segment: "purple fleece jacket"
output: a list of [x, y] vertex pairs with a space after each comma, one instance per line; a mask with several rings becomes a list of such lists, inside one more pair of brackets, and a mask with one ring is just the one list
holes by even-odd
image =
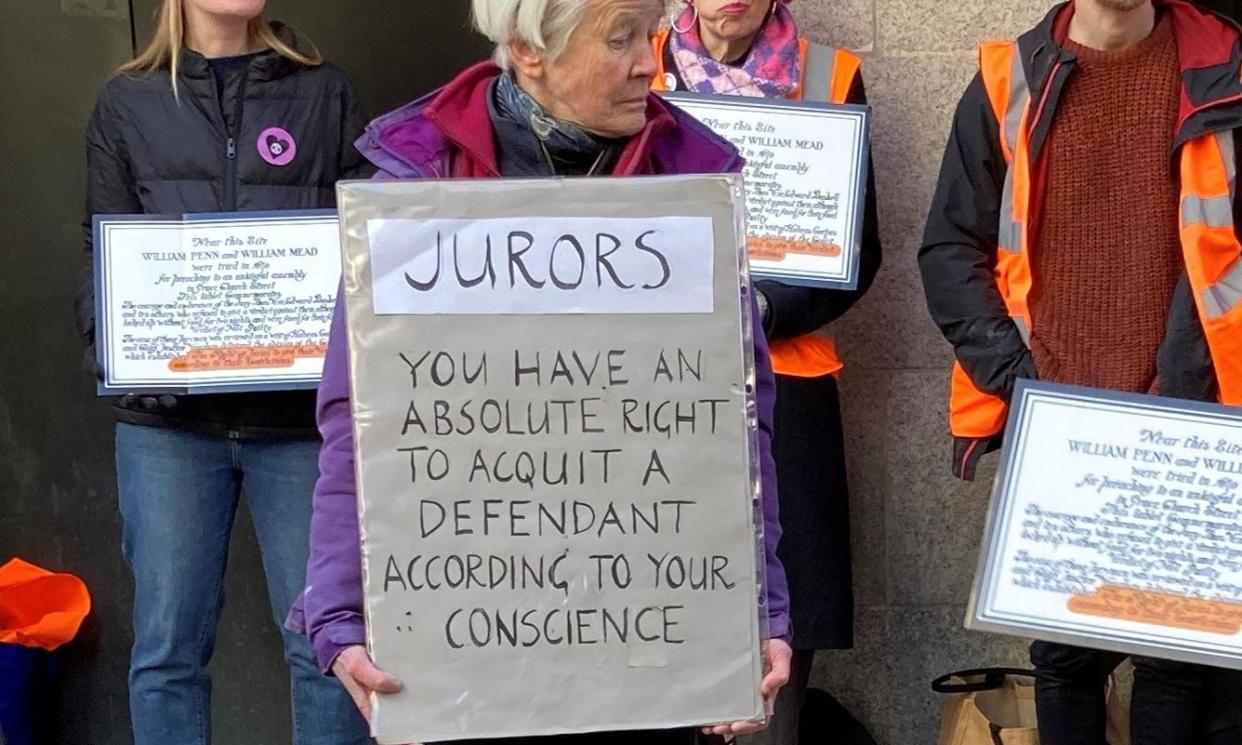
[[[337, 298], [316, 412], [323, 443], [320, 455], [320, 476], [315, 489], [306, 590], [290, 614], [289, 627], [307, 634], [314, 647], [322, 670], [326, 673], [343, 648], [365, 643], [360, 535], [356, 501], [355, 461], [349, 387], [347, 338], [342, 298]], [[469, 70], [443, 90], [375, 120], [356, 145], [380, 170], [378, 178], [421, 178], [449, 174], [452, 157], [467, 157], [454, 149], [460, 138], [442, 128], [485, 124], [468, 113], [480, 109], [478, 102], [451, 100], [455, 97], [476, 97], [480, 75], [492, 74], [489, 68], [480, 65]], [[788, 594], [785, 572], [775, 552], [780, 536], [775, 464], [770, 449], [775, 397], [775, 382], [757, 309], [753, 308], [763, 512], [766, 544], [767, 606], [770, 637], [789, 637]], [[651, 105], [664, 114], [666, 126], [655, 129], [649, 172], [682, 174], [739, 172], [743, 163], [735, 150], [692, 118], [654, 97]], [[436, 106], [452, 109], [452, 103], [466, 109], [467, 116], [435, 116]]]

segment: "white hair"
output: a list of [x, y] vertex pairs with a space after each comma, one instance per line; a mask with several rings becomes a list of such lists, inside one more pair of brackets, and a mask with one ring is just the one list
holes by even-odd
[[555, 60], [564, 50], [573, 32], [581, 21], [592, 0], [472, 0], [474, 24], [477, 30], [496, 45], [494, 60], [503, 68], [508, 68], [508, 45], [514, 41], [525, 41], [550, 60]]
[[[508, 46], [512, 41], [523, 41], [529, 44], [551, 62], [563, 53], [571, 37], [594, 0], [472, 0], [474, 27], [495, 44], [494, 61], [503, 68], [509, 69]], [[670, 0], [662, 0], [662, 4], [671, 6]]]

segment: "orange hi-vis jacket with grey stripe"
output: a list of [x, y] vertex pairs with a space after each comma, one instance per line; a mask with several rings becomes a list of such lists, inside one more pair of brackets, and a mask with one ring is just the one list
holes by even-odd
[[[861, 59], [848, 51], [815, 44], [803, 37], [799, 41], [801, 81], [787, 98], [792, 99], [839, 104], [860, 102], [851, 98], [851, 94], [860, 88]], [[770, 351], [774, 372], [781, 375], [812, 378], [837, 373], [844, 367], [834, 342], [821, 328], [789, 338], [771, 338]], [[652, 85], [654, 91], [675, 90], [671, 83], [677, 78], [672, 67], [667, 43], [670, 30], [664, 29], [653, 41], [659, 68]], [[860, 292], [856, 293], [859, 298], [866, 290], [878, 267], [878, 256], [860, 263]], [[757, 286], [773, 301], [772, 294], [760, 282]], [[874, 223], [873, 208], [867, 218]], [[864, 246], [864, 254], [875, 249]], [[878, 238], [870, 242], [878, 247]]]
[[[1007, 419], [1008, 400], [1017, 378], [1037, 376], [1027, 345], [1034, 323], [1028, 301], [1040, 278], [1032, 276], [1031, 262], [1047, 171], [1046, 143], [1061, 92], [1074, 69], [1075, 57], [1061, 48], [1073, 13], [1072, 3], [1055, 7], [1040, 26], [1015, 41], [984, 43], [980, 51], [980, 71], [959, 104], [919, 259], [930, 311], [946, 337], [954, 345], [956, 360], [951, 377], [949, 425], [955, 440], [953, 467], [957, 476], [971, 479], [979, 456], [997, 445]], [[1169, 15], [1177, 42], [1183, 82], [1178, 129], [1171, 144], [1180, 191], [1180, 243], [1186, 269], [1169, 310], [1167, 332], [1156, 361], [1157, 387], [1163, 395], [1242, 404], [1242, 248], [1235, 223], [1237, 157], [1234, 134], [1242, 125], [1242, 33], [1233, 22], [1180, 0], [1155, 0], [1159, 11]], [[1124, 132], [1118, 132], [1118, 146], [1125, 147]]]

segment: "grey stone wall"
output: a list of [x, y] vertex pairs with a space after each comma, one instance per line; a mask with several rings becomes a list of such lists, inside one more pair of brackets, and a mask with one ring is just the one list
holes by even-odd
[[857, 601], [855, 651], [820, 653], [812, 684], [827, 689], [859, 717], [882, 745], [930, 745], [936, 742], [941, 701], [928, 685], [935, 676], [964, 667], [1026, 663], [1022, 641], [964, 631], [963, 622], [996, 457], [991, 456], [974, 484], [959, 483], [950, 475], [946, 407], [951, 351], [928, 317], [915, 260], [953, 111], [975, 68], [978, 40], [1012, 37], [1032, 26], [1053, 4], [1006, 0], [939, 2], [932, 0], [798, 0], [792, 6], [805, 34], [816, 40], [861, 52], [869, 97], [875, 111], [874, 156], [885, 263], [874, 289], [834, 328], [846, 364], [842, 384], [851, 491]]

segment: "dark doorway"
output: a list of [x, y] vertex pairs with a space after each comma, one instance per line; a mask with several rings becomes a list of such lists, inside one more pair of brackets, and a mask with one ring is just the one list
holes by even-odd
[[[102, 81], [147, 37], [157, 0], [26, 0], [5, 3], [0, 31], [0, 84], [6, 95], [0, 110], [0, 199], [0, 324], [5, 338], [0, 347], [0, 563], [13, 556], [85, 578], [95, 606], [78, 641], [64, 650], [65, 680], [55, 719], [59, 722], [58, 743], [108, 745], [130, 742], [126, 681], [130, 635], [130, 579], [122, 561], [113, 467], [111, 418], [79, 370], [81, 351], [73, 330], [72, 303], [80, 257], [84, 155], [83, 129]], [[268, 14], [298, 28], [353, 79], [372, 115], [433, 89], [455, 71], [487, 54], [485, 42], [468, 30], [467, 3], [420, 0], [270, 0]], [[228, 602], [215, 659], [216, 742], [276, 745], [288, 742], [288, 688], [248, 516], [239, 515], [228, 579]]]

